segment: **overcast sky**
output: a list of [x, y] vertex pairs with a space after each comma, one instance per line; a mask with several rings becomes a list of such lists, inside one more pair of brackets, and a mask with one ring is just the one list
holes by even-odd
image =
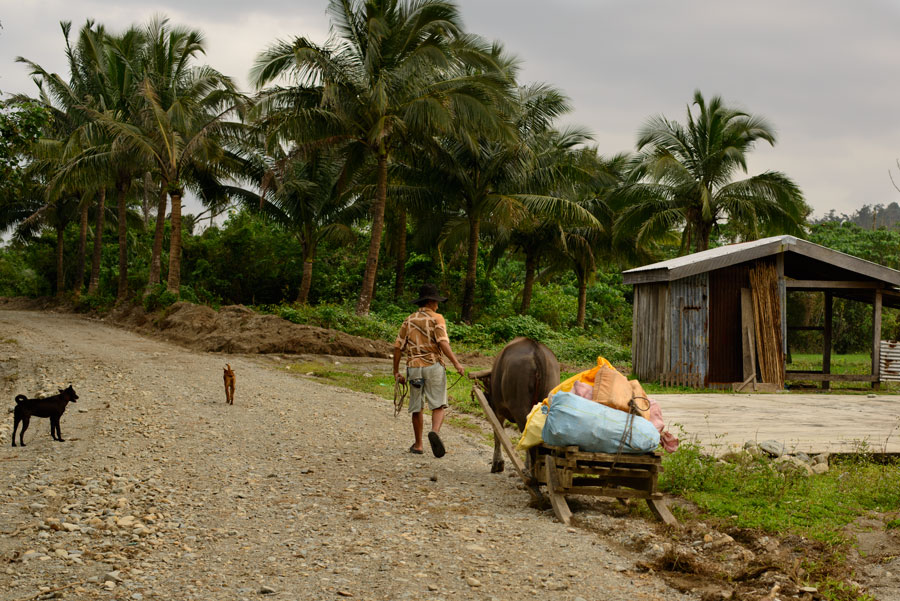
[[[750, 174], [772, 169], [785, 172], [799, 184], [818, 217], [832, 209], [849, 214], [863, 205], [900, 201], [900, 194], [892, 186], [888, 170], [900, 184], [897, 160], [900, 156], [900, 3], [896, 0], [758, 0], [754, 2], [670, 0], [457, 0], [467, 30], [501, 42], [522, 60], [521, 82], [548, 82], [567, 93], [575, 109], [564, 122], [587, 127], [602, 155], [633, 150], [638, 129], [650, 115], [660, 114], [682, 121], [695, 88], [708, 97], [721, 94], [727, 103], [767, 118], [777, 130], [777, 144], [757, 147], [750, 157]], [[254, 56], [276, 40], [302, 35], [322, 43], [329, 34], [325, 0], [232, 0], [200, 1], [0, 0], [0, 91], [34, 93], [25, 68], [13, 61], [19, 54], [66, 76], [59, 20], [71, 20], [76, 31], [89, 17], [117, 32], [133, 23], [144, 23], [154, 14], [166, 14], [172, 22], [202, 29], [208, 41], [207, 62], [245, 85]]]

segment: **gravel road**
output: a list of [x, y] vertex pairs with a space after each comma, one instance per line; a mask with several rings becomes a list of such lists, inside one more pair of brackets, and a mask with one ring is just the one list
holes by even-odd
[[[442, 433], [449, 453], [441, 460], [406, 453], [412, 435], [407, 417], [393, 418], [389, 401], [324, 385], [283, 370], [266, 357], [198, 353], [149, 339], [77, 315], [0, 310], [0, 388], [9, 409], [15, 394], [49, 394], [71, 383], [80, 397], [61, 418], [64, 443], [51, 441], [48, 420], [33, 419], [23, 448], [11, 448], [12, 415], [4, 412], [0, 432], [0, 478], [0, 600], [48, 598], [205, 600], [278, 599], [555, 600], [594, 601], [697, 598], [670, 589], [655, 573], [637, 570], [633, 541], [647, 538], [655, 526], [613, 511], [584, 511], [576, 528], [565, 528], [548, 512], [527, 507], [528, 496], [511, 476], [489, 474], [490, 450], [482, 435], [447, 425]], [[234, 406], [225, 405], [221, 373], [226, 361], [238, 374]]]

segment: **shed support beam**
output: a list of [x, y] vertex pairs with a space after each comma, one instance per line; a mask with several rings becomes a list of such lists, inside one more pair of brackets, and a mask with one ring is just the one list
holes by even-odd
[[[779, 301], [779, 309], [781, 320], [781, 329], [782, 345], [783, 361], [785, 361], [788, 355], [787, 340], [787, 317], [786, 296], [787, 292], [786, 287], [784, 259], [784, 252], [780, 252], [776, 257], [776, 270], [778, 283]], [[786, 366], [783, 362], [782, 370], [786, 370]]]
[[[833, 294], [829, 291], [824, 292], [824, 331], [822, 368], [823, 374], [830, 374], [833, 324]], [[827, 380], [822, 380], [822, 389], [830, 389], [830, 382]]]
[[786, 280], [785, 284], [788, 289], [876, 289], [885, 287], [882, 282], [862, 281], [840, 281], [818, 280]]
[[877, 378], [872, 384], [873, 389], [879, 390], [880, 386], [880, 350], [881, 328], [882, 306], [882, 294], [881, 290], [874, 291], [873, 314], [873, 338], [872, 361], [872, 375]]

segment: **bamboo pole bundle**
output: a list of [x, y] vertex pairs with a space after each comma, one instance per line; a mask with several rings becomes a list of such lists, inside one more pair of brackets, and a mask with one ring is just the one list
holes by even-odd
[[779, 389], [784, 387], [784, 369], [780, 307], [780, 296], [778, 286], [778, 278], [774, 265], [761, 263], [750, 269], [750, 277], [753, 305], [758, 362], [762, 382], [775, 384]]

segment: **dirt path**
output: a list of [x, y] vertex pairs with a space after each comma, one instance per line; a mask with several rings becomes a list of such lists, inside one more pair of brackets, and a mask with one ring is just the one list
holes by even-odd
[[[621, 600], [697, 598], [672, 590], [655, 575], [634, 569], [640, 556], [629, 549], [634, 540], [647, 540], [655, 525], [608, 511], [584, 515], [581, 527], [567, 529], [546, 512], [526, 507], [527, 496], [510, 476], [488, 474], [490, 450], [480, 437], [447, 426], [443, 432], [449, 455], [440, 460], [406, 453], [412, 432], [405, 417], [394, 420], [388, 401], [329, 387], [274, 369], [269, 361], [254, 357], [193, 352], [72, 315], [0, 310], [0, 392], [7, 407], [15, 394], [37, 395], [72, 383], [80, 397], [61, 420], [65, 444], [50, 441], [48, 420], [33, 419], [23, 448], [10, 448], [11, 414], [2, 414], [0, 458], [0, 601], [30, 599], [43, 591], [67, 599], [254, 599], [264, 595], [287, 599], [498, 599]], [[238, 373], [235, 406], [224, 405], [221, 375], [225, 361]]]

